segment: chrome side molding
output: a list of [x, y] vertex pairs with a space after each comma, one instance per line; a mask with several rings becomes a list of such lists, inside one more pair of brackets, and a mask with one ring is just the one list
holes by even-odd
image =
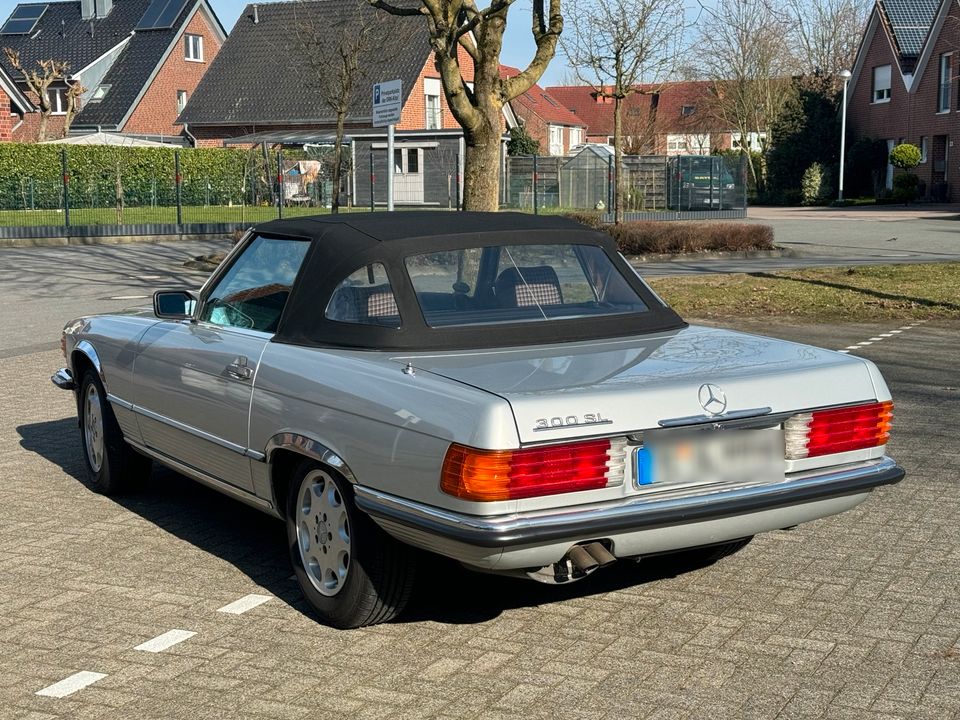
[[267, 442], [264, 455], [268, 464], [272, 462], [272, 454], [279, 449], [288, 449], [311, 458], [334, 469], [353, 485], [358, 485], [356, 476], [343, 459], [334, 451], [316, 439], [298, 433], [284, 432], [275, 435]]

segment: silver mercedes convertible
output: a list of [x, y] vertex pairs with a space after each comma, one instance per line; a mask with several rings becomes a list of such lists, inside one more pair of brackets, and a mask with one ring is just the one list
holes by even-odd
[[884, 454], [893, 412], [890, 394], [877, 368], [865, 359], [766, 337], [688, 325], [656, 295], [618, 252], [610, 237], [566, 219], [512, 214], [403, 212], [278, 220], [261, 224], [237, 244], [199, 292], [157, 291], [152, 308], [81, 318], [66, 325], [62, 343], [67, 365], [52, 376], [55, 385], [75, 392], [84, 454], [93, 487], [107, 494], [119, 492], [148, 473], [153, 460], [284, 520], [292, 563], [303, 593], [324, 623], [345, 628], [386, 621], [401, 611], [411, 593], [419, 550], [448, 556], [471, 568], [558, 584], [579, 580], [610, 563], [683, 550], [713, 559], [737, 550], [756, 534], [839, 513], [862, 503], [873, 487], [899, 482], [904, 471]]

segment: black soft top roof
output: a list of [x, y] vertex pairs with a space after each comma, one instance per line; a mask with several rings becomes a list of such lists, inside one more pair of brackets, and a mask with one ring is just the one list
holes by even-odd
[[[685, 323], [653, 294], [622, 259], [611, 236], [564, 217], [505, 212], [491, 213], [422, 211], [400, 211], [301, 217], [267, 222], [254, 227], [256, 235], [309, 239], [312, 244], [286, 305], [274, 341], [302, 345], [347, 347], [378, 350], [431, 350], [520, 345], [617, 337], [683, 327]], [[503, 244], [577, 244], [599, 246], [650, 308], [647, 312], [536, 323], [497, 324], [496, 331], [475, 326], [431, 328], [423, 319], [417, 298], [403, 264], [407, 255]], [[401, 329], [331, 321], [323, 313], [336, 287], [353, 272], [371, 263], [384, 264], [402, 319]]]

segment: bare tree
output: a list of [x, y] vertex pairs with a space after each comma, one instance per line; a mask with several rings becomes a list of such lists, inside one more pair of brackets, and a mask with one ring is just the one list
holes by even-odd
[[[767, 0], [717, 0], [715, 4], [703, 4], [698, 36], [695, 42], [696, 55], [705, 76], [713, 83], [712, 114], [723, 127], [740, 135], [742, 148], [751, 136], [759, 138], [763, 154], [771, 138], [771, 125], [795, 89], [790, 76], [798, 68], [789, 47], [790, 28], [786, 17], [771, 6]], [[747, 153], [748, 167], [759, 193], [765, 192], [765, 169], [762, 159], [759, 164]]]
[[576, 69], [582, 80], [591, 84], [599, 94], [613, 99], [614, 113], [614, 185], [616, 189], [615, 222], [622, 222], [626, 187], [622, 177], [623, 151], [623, 107], [625, 99], [636, 93], [654, 93], [671, 74], [678, 63], [685, 24], [683, 4], [672, 0], [581, 0], [570, 20], [572, 33], [563, 41], [562, 46], [571, 66]]
[[[466, 144], [463, 205], [466, 210], [492, 211], [498, 208], [503, 105], [530, 89], [542, 76], [554, 54], [563, 26], [560, 0], [532, 0], [532, 35], [536, 46], [535, 55], [525, 70], [509, 78], [500, 78], [499, 62], [509, 10], [516, 0], [494, 0], [485, 8], [479, 9], [475, 0], [424, 0], [401, 4], [399, 0], [367, 0], [375, 7], [395, 15], [425, 18], [436, 63], [451, 113], [463, 129]], [[472, 86], [465, 78], [459, 55], [461, 47], [474, 65]]]
[[51, 59], [36, 61], [37, 69], [27, 69], [22, 66], [19, 52], [5, 46], [3, 51], [10, 65], [21, 74], [22, 80], [34, 95], [40, 112], [40, 118], [37, 141], [46, 140], [46, 131], [49, 117], [53, 109], [49, 92], [51, 86], [56, 82], [61, 80], [66, 83], [67, 115], [65, 119], [64, 134], [65, 135], [76, 111], [80, 96], [85, 89], [77, 83], [70, 82], [67, 78], [69, 67], [68, 62]]
[[842, 81], [837, 78], [841, 70], [852, 68], [866, 20], [873, 3], [866, 0], [786, 0], [786, 11], [791, 22], [800, 71], [807, 76], [819, 79], [823, 89], [835, 91], [842, 86]]
[[[321, 100], [334, 114], [336, 121], [331, 167], [332, 192], [331, 213], [338, 213], [339, 207], [342, 160], [346, 121], [359, 93], [366, 88], [365, 81], [374, 79], [389, 66], [389, 59], [403, 48], [409, 39], [397, 25], [384, 15], [375, 11], [366, 0], [300, 0], [294, 7], [296, 15], [295, 29], [301, 57], [314, 74], [311, 80]], [[376, 48], [376, 62], [370, 57]]]

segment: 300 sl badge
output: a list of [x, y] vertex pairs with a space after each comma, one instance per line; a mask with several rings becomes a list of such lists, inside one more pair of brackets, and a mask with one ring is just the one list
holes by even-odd
[[542, 418], [536, 420], [536, 424], [532, 430], [536, 432], [562, 429], [567, 427], [612, 424], [613, 421], [602, 417], [601, 413], [587, 413], [580, 416], [571, 415], [562, 417]]

